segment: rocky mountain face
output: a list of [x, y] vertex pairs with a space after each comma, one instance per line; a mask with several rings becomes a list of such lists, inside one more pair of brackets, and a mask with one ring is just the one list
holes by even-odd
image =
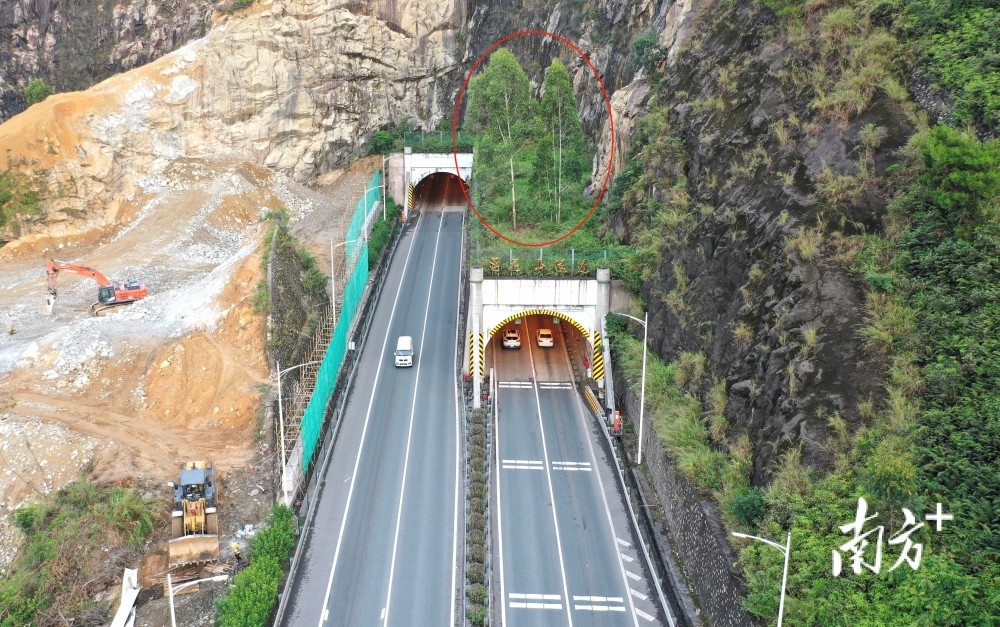
[[99, 235], [103, 229], [126, 216], [130, 200], [143, 193], [145, 181], [176, 159], [218, 155], [241, 156], [306, 181], [342, 165], [361, 152], [367, 138], [375, 130], [405, 118], [427, 120], [443, 118], [451, 102], [439, 86], [439, 78], [454, 67], [455, 31], [465, 20], [464, 7], [452, 0], [381, 2], [358, 12], [357, 5], [326, 0], [292, 0], [284, 2], [260, 2], [221, 20], [206, 36], [133, 71], [117, 75], [82, 93], [57, 94], [0, 126], [0, 144], [8, 148], [9, 163], [32, 170], [44, 199], [44, 212], [19, 225], [32, 234], [17, 243], [30, 243], [33, 237]]
[[27, 107], [22, 92], [31, 79], [42, 79], [57, 92], [81, 90], [111, 76], [146, 63], [205, 33], [210, 25], [215, 0], [76, 0], [69, 2], [54, 0], [7, 0], [0, 5], [0, 123]]
[[[753, 450], [753, 485], [764, 485], [783, 452], [800, 446], [805, 464], [821, 468], [830, 464], [831, 416], [838, 416], [854, 427], [863, 421], [858, 406], [879, 395], [880, 367], [865, 350], [860, 330], [865, 318], [864, 288], [836, 253], [842, 237], [876, 229], [886, 199], [859, 182], [871, 174], [881, 175], [913, 131], [906, 115], [890, 102], [879, 101], [851, 121], [826, 119], [809, 108], [807, 99], [789, 90], [786, 71], [796, 62], [789, 48], [764, 36], [776, 17], [755, 2], [729, 5], [703, 29], [691, 50], [663, 73], [664, 79], [650, 90], [649, 107], [658, 110], [657, 132], [674, 140], [657, 167], [662, 178], [645, 192], [668, 206], [676, 202], [669, 184], [687, 184], [683, 202], [692, 216], [675, 237], [665, 234], [660, 270], [642, 286], [651, 314], [651, 341], [657, 352], [669, 361], [687, 352], [706, 356], [705, 389], [715, 380], [724, 382], [728, 397], [725, 415], [732, 437], [748, 432]], [[615, 229], [625, 238], [646, 219], [641, 203], [625, 201], [614, 217]], [[837, 186], [861, 186], [849, 193]]]

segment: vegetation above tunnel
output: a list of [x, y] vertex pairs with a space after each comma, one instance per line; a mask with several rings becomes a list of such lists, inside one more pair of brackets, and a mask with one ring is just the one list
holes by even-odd
[[484, 70], [469, 82], [466, 126], [475, 136], [476, 158], [473, 177], [476, 183], [475, 198], [477, 209], [492, 226], [513, 240], [544, 242], [562, 236], [586, 216], [592, 203], [584, 197], [584, 186], [594, 150], [583, 133], [569, 72], [558, 58], [546, 70], [540, 102], [531, 97], [528, 77], [512, 53], [503, 47], [491, 54]]

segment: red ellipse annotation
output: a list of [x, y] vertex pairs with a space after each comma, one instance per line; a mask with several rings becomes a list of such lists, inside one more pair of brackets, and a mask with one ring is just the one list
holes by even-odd
[[[516, 245], [530, 247], [541, 247], [556, 243], [570, 236], [586, 223], [594, 213], [604, 194], [611, 174], [614, 152], [614, 135], [615, 131], [610, 100], [606, 89], [600, 76], [589, 59], [576, 45], [564, 38], [551, 32], [535, 30], [526, 30], [511, 34], [497, 41], [479, 57], [468, 73], [459, 94], [454, 113], [452, 126], [453, 136], [453, 151], [456, 173], [462, 182], [461, 187], [466, 200], [479, 220], [493, 233], [502, 239]], [[551, 37], [572, 48], [586, 63], [594, 75], [602, 91], [607, 108], [610, 127], [610, 153], [608, 157], [608, 166], [602, 186], [589, 212], [573, 229], [559, 237], [547, 242], [536, 243], [522, 242], [506, 237], [490, 225], [477, 210], [469, 195], [458, 164], [457, 141], [457, 129], [459, 112], [469, 81], [482, 61], [495, 49], [510, 39], [527, 35], [537, 35]]]

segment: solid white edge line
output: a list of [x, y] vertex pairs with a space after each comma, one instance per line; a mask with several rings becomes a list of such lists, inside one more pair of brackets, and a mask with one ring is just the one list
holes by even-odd
[[[501, 488], [500, 483], [501, 477], [500, 437], [498, 419], [500, 400], [500, 387], [495, 389], [493, 424], [494, 428], [496, 483], [496, 503], [497, 535], [500, 588], [501, 626], [507, 624], [506, 616], [507, 600], [505, 593], [504, 564], [502, 523]], [[495, 369], [492, 376], [496, 377]]]
[[[411, 412], [408, 429], [402, 477], [400, 490], [389, 575], [384, 613], [383, 625], [388, 625], [388, 620], [391, 608], [391, 597], [393, 584], [399, 533], [401, 526], [401, 519], [407, 481], [408, 462], [410, 456], [412, 435], [415, 418], [416, 403], [419, 395], [414, 392], [411, 407]], [[434, 276], [445, 212], [442, 211], [435, 242], [434, 254], [432, 260], [432, 266], [430, 271], [431, 283], [428, 289], [419, 347], [424, 348], [432, 292], [434, 287]], [[421, 369], [424, 359], [419, 359], [417, 365], [414, 383], [415, 391], [420, 389], [419, 384]]]
[[[342, 544], [343, 537], [349, 512], [361, 457], [365, 442], [380, 373], [385, 361], [383, 357], [389, 340], [389, 336], [387, 332], [378, 359], [378, 365], [362, 432], [361, 439], [354, 467], [341, 526], [338, 535], [335, 552], [323, 601], [323, 611], [318, 626], [322, 627], [328, 615], [329, 608], [328, 604], [329, 598]], [[402, 286], [405, 284], [406, 271], [414, 248], [413, 242], [416, 238], [416, 234], [424, 222], [419, 221], [413, 235], [400, 277], [400, 281], [394, 298], [389, 320], [387, 327], [391, 327]]]
[[[552, 484], [549, 455], [548, 455], [540, 404], [539, 391], [536, 384], [534, 388], [541, 440], [545, 465], [546, 478], [550, 496], [550, 502], [556, 538], [557, 550], [562, 580], [564, 597], [569, 599], [567, 577], [562, 554], [561, 541], [558, 525], [558, 517], [556, 513], [554, 491]], [[535, 367], [532, 350], [529, 343], [529, 356], [532, 372], [532, 379], [537, 382], [537, 373]], [[570, 603], [566, 603], [566, 611], [569, 627], [573, 625]]]
[[[583, 431], [591, 457], [592, 467], [597, 467], [597, 459], [587, 422], [584, 416], [589, 414], [583, 405], [583, 401], [580, 394], [575, 391], [571, 394], [575, 398], [578, 410], [577, 415], [579, 423], [583, 426]], [[595, 476], [598, 481], [599, 490], [604, 507], [611, 537], [618, 541], [621, 540], [617, 537], [614, 523], [601, 473], [597, 472]], [[619, 564], [620, 571], [625, 590], [629, 589], [625, 566], [617, 546], [612, 542], [612, 548]], [[635, 606], [631, 595], [626, 594], [633, 621], [634, 627], [639, 627], [638, 617], [635, 612]], [[569, 372], [572, 372], [572, 366], [564, 341], [562, 354]]]
[[[455, 447], [455, 497], [453, 533], [452, 578], [450, 593], [451, 599], [450, 614], [454, 625], [456, 621], [457, 573], [458, 569], [457, 558], [459, 531], [460, 492], [463, 498], [465, 494], [460, 490], [462, 458], [461, 451], [462, 436], [464, 432], [460, 408], [459, 387], [455, 384], [455, 420], [456, 424]], [[462, 283], [459, 279], [458, 284], [456, 303], [456, 329], [454, 349], [455, 361], [455, 372], [458, 372], [460, 365], [457, 351], [459, 344], [459, 338], [463, 330], [460, 322]], [[462, 222], [460, 250], [464, 252], [464, 226], [466, 213], [462, 211]], [[461, 277], [461, 263], [459, 269], [459, 277]]]

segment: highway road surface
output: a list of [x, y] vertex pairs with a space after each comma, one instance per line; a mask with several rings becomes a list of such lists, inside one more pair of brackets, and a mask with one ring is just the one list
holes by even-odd
[[[497, 386], [496, 448], [494, 506], [498, 514], [498, 541], [494, 545], [498, 575], [499, 617], [506, 626], [672, 625], [663, 612], [617, 480], [606, 440], [574, 387], [565, 337], [549, 318], [531, 316], [518, 326], [523, 341], [520, 349], [500, 349], [500, 332], [493, 337], [492, 352]], [[555, 331], [555, 347], [538, 348], [533, 334], [541, 323]]]
[[[464, 540], [464, 493], [459, 487], [459, 417], [456, 372], [461, 252], [465, 205], [455, 182], [426, 197], [416, 225], [404, 233], [391, 265], [363, 351], [342, 426], [330, 462], [321, 476], [316, 512], [300, 566], [292, 582], [292, 596], [282, 624], [298, 626], [366, 626], [453, 625], [460, 608], [456, 591], [465, 578], [456, 566]], [[400, 335], [413, 336], [416, 353], [413, 368], [395, 368], [392, 355]]]

